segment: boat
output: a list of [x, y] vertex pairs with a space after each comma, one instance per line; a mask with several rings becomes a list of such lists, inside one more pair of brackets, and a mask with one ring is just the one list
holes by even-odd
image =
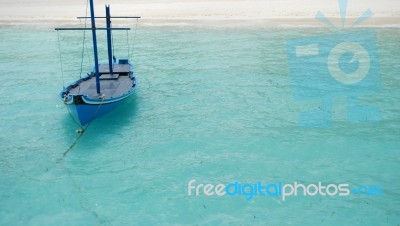
[[[94, 5], [93, 0], [90, 0], [90, 17], [78, 17], [78, 19], [91, 19], [91, 27], [86, 28], [54, 28], [58, 31], [63, 30], [91, 30], [93, 42], [93, 51], [94, 65], [90, 72], [85, 75], [87, 76], [81, 78], [70, 85], [62, 89], [60, 96], [75, 121], [82, 126], [86, 126], [95, 119], [106, 114], [116, 108], [125, 100], [134, 93], [137, 84], [137, 80], [134, 73], [134, 65], [127, 59], [118, 59], [113, 55], [112, 34], [112, 30], [130, 30], [130, 28], [115, 28], [111, 27], [111, 19], [116, 18], [133, 18], [138, 19], [141, 17], [110, 17], [110, 5], [105, 5], [105, 17], [96, 17], [94, 14]], [[108, 63], [99, 63], [97, 43], [97, 30], [105, 30], [107, 37]], [[105, 19], [106, 27], [100, 28], [96, 28], [96, 19]]]

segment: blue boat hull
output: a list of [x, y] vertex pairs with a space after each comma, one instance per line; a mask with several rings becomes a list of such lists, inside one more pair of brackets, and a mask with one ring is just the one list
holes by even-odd
[[124, 100], [121, 100], [116, 102], [104, 104], [68, 104], [67, 106], [72, 114], [75, 120], [79, 122], [82, 126], [84, 126], [91, 122], [93, 120], [104, 115], [118, 107]]
[[136, 80], [132, 76], [132, 80], [128, 80], [133, 82], [132, 83], [131, 87], [124, 93], [115, 97], [106, 98], [103, 96], [96, 98], [92, 98], [84, 95], [78, 94], [78, 95], [68, 93], [76, 85], [72, 85], [63, 90], [61, 94], [63, 98], [64, 103], [67, 107], [74, 120], [84, 126], [91, 122], [93, 120], [104, 115], [113, 110], [123, 103], [125, 99], [132, 95], [136, 87]]

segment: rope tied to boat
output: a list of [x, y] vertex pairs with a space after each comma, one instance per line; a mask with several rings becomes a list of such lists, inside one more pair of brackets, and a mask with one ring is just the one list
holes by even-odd
[[[66, 106], [66, 107], [71, 118], [75, 124], [80, 128], [75, 131], [79, 134], [79, 135], [69, 147], [66, 151], [63, 152], [63, 156], [57, 161], [61, 161], [71, 150], [76, 145], [79, 140], [83, 135], [86, 129], [91, 125], [92, 121], [89, 122], [85, 127], [81, 126], [81, 124], [77, 122], [73, 115], [68, 106]], [[101, 99], [101, 103], [98, 106], [95, 112], [92, 117], [95, 118], [100, 108], [103, 104], [105, 99], [105, 95], [103, 94], [99, 96], [99, 99]], [[67, 102], [64, 102], [65, 105], [68, 105]]]

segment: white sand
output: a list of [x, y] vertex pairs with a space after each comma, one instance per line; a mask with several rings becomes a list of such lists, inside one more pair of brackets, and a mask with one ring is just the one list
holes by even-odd
[[[315, 15], [319, 11], [323, 12], [328, 18], [340, 18], [340, 13], [337, 0], [226, 0], [115, 0], [95, 0], [97, 15], [104, 15], [104, 4], [110, 3], [113, 15], [139, 15], [148, 23], [163, 23], [183, 21], [203, 21], [219, 21], [222, 23], [235, 23], [240, 20], [243, 23], [262, 23], [274, 26], [285, 25], [311, 25], [322, 24], [314, 20]], [[17, 1], [9, 0], [0, 0], [0, 21], [30, 21], [41, 21], [68, 20], [85, 14], [86, 0], [21, 0]], [[365, 26], [400, 26], [400, 0], [350, 0], [347, 11], [348, 25], [356, 19], [367, 9], [371, 9], [374, 13], [374, 17], [363, 24]], [[334, 19], [338, 26], [340, 22], [338, 19]]]

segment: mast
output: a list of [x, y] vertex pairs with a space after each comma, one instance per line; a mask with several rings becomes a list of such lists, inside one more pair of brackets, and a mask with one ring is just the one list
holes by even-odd
[[106, 18], [107, 36], [107, 41], [108, 51], [109, 69], [110, 75], [114, 74], [113, 73], [113, 68], [112, 57], [113, 59], [112, 52], [112, 42], [111, 37], [112, 39], [111, 32], [111, 21], [110, 10], [110, 6], [108, 5], [105, 6], [106, 10]]
[[94, 7], [93, 0], [90, 0], [91, 21], [92, 33], [93, 42], [94, 58], [95, 67], [96, 79], [96, 90], [99, 95], [100, 95], [100, 85], [99, 72], [98, 55], [97, 46], [96, 29], [95, 22]]
[[[95, 17], [94, 12], [94, 5], [93, 0], [89, 0], [90, 6], [90, 17], [84, 16], [86, 17], [78, 17], [78, 19], [82, 19], [91, 18], [91, 28], [77, 28], [55, 28], [56, 31], [71, 30], [92, 30], [93, 46], [94, 56], [96, 88], [97, 93], [100, 97], [101, 93], [100, 84], [100, 77], [98, 57], [96, 30], [107, 30], [108, 57], [109, 59], [109, 70], [111, 75], [113, 72], [113, 65], [112, 58], [113, 60], [112, 51], [112, 41], [111, 30], [130, 30], [130, 28], [111, 28], [111, 22], [110, 9], [109, 5], [106, 5], [106, 17]], [[107, 28], [96, 28], [95, 21], [96, 18], [106, 19], [107, 23]], [[114, 18], [122, 19], [131, 18], [138, 19], [142, 17], [127, 17], [111, 17]]]

